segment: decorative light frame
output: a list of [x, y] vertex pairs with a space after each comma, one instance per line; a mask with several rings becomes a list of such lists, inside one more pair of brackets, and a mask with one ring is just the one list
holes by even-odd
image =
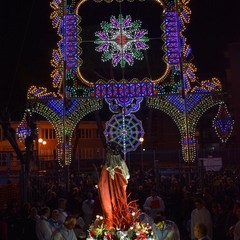
[[[60, 38], [58, 45], [58, 49], [53, 50], [51, 64], [54, 68], [51, 75], [53, 80], [52, 85], [56, 91], [50, 92], [45, 88], [33, 86], [28, 89], [27, 98], [34, 112], [38, 113], [47, 118], [53, 125], [56, 131], [58, 142], [58, 159], [61, 166], [69, 165], [71, 161], [71, 139], [73, 131], [77, 123], [85, 116], [91, 112], [102, 108], [102, 100], [105, 99], [108, 103], [112, 112], [116, 113], [114, 108], [118, 107], [122, 108], [121, 113], [126, 114], [126, 109], [130, 103], [134, 101], [134, 108], [128, 108], [128, 114], [139, 110], [141, 102], [143, 98], [147, 98], [147, 106], [164, 111], [175, 121], [181, 134], [181, 142], [184, 161], [194, 161], [196, 156], [195, 128], [198, 121], [203, 114], [209, 108], [222, 103], [216, 96], [221, 93], [222, 88], [221, 83], [217, 78], [212, 78], [211, 80], [199, 81], [197, 77], [197, 68], [192, 62], [192, 58], [191, 47], [187, 44], [187, 40], [184, 36], [184, 31], [190, 20], [191, 9], [188, 6], [190, 0], [155, 0], [163, 9], [162, 17], [163, 21], [161, 28], [163, 32], [162, 36], [164, 53], [163, 60], [166, 67], [164, 73], [159, 77], [155, 79], [146, 78], [140, 79], [122, 79], [118, 81], [111, 79], [107, 81], [100, 79], [95, 83], [83, 77], [81, 72], [81, 68], [83, 61], [81, 58], [82, 50], [81, 45], [82, 41], [81, 34], [81, 16], [78, 15], [79, 8], [90, 0], [68, 1], [68, 5], [60, 0], [52, 0], [50, 4], [53, 10], [50, 17], [52, 21], [53, 28], [57, 29], [57, 32]], [[104, 1], [108, 3], [117, 2], [121, 3], [128, 0], [95, 0], [96, 5]], [[121, 102], [121, 98], [131, 99], [133, 100]], [[145, 0], [139, 0], [140, 3]]]

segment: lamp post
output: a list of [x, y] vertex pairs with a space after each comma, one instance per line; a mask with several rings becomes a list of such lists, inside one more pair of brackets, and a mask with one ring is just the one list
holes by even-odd
[[141, 169], [143, 172], [143, 143], [144, 139], [142, 136], [139, 140], [141, 145]]
[[39, 146], [38, 149], [38, 153], [37, 151], [38, 157], [39, 165], [39, 169], [41, 172], [41, 160], [39, 156], [41, 155], [41, 145], [45, 146], [47, 143], [46, 141], [41, 138], [39, 138], [38, 141]]

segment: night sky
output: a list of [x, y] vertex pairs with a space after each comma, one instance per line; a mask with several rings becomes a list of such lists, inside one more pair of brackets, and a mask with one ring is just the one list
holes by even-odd
[[[52, 68], [50, 64], [52, 49], [56, 48], [58, 37], [56, 33], [56, 29], [52, 29], [51, 21], [49, 16], [52, 11], [47, 0], [13, 0], [10, 2], [1, 0], [0, 15], [1, 24], [0, 31], [1, 67], [0, 109], [6, 108], [16, 115], [16, 113], [22, 116], [22, 113], [25, 108], [27, 89], [32, 85], [39, 87], [51, 86], [51, 80], [50, 75]], [[198, 68], [198, 77], [203, 80], [216, 76], [221, 78], [225, 78], [225, 69], [227, 62], [224, 56], [228, 44], [232, 42], [240, 41], [240, 18], [239, 11], [240, 3], [236, 0], [191, 0], [190, 5], [192, 10], [191, 21], [185, 32], [194, 55], [194, 63]], [[151, 12], [146, 10], [146, 14], [151, 14]]]

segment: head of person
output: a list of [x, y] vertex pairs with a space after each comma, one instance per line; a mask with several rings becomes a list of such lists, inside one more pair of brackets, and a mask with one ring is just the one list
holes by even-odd
[[164, 212], [162, 211], [160, 212], [158, 212], [156, 217], [154, 218], [153, 222], [157, 225], [162, 223], [166, 220], [166, 216]]
[[107, 144], [107, 151], [112, 155], [120, 155], [121, 153], [121, 148], [119, 144], [113, 141], [109, 141]]
[[32, 207], [30, 211], [29, 217], [30, 216], [31, 218], [35, 218], [38, 214], [38, 212], [36, 207]]
[[76, 223], [77, 222], [76, 217], [75, 217], [71, 215], [67, 216], [64, 222], [64, 226], [69, 230], [73, 229], [75, 227]]
[[166, 224], [166, 217], [164, 212], [159, 212], [156, 217], [155, 217], [153, 221], [156, 227], [157, 228], [161, 230], [161, 231], [165, 228]]
[[62, 198], [61, 197], [58, 201], [58, 207], [61, 209], [65, 209], [66, 207], [66, 199]]
[[50, 199], [51, 197], [51, 199], [55, 199], [57, 196], [57, 195], [55, 191], [51, 191]]
[[51, 216], [53, 220], [54, 219], [56, 222], [59, 218], [59, 211], [56, 209], [55, 208], [52, 212]]
[[235, 212], [236, 217], [239, 219], [240, 219], [240, 208], [237, 208]]
[[230, 185], [234, 185], [234, 182], [232, 178], [228, 177], [227, 180], [227, 184]]
[[79, 190], [78, 187], [74, 187], [72, 191], [73, 196], [74, 195], [78, 195], [79, 194]]
[[200, 223], [196, 225], [195, 224], [194, 231], [194, 236], [198, 239], [200, 239], [206, 236], [207, 236], [207, 228], [205, 224], [201, 223]]
[[74, 209], [73, 211], [72, 209], [71, 215], [75, 217], [77, 220], [80, 215], [80, 211], [78, 209]]
[[151, 189], [151, 196], [154, 197], [158, 195], [158, 193], [156, 189]]
[[236, 200], [236, 201], [233, 206], [233, 213], [236, 214], [236, 212], [239, 208], [240, 210], [240, 200]]
[[93, 193], [92, 192], [88, 192], [87, 194], [87, 198], [88, 200], [92, 200], [93, 198]]
[[198, 199], [195, 199], [194, 203], [196, 208], [199, 210], [204, 207], [204, 203], [202, 199], [200, 198], [196, 198]]
[[41, 211], [42, 215], [43, 216], [49, 218], [51, 213], [51, 211], [49, 207], [43, 207]]

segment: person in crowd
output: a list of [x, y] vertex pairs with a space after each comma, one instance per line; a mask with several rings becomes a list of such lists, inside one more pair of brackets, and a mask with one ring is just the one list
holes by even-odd
[[213, 229], [213, 240], [226, 240], [226, 233], [225, 229], [226, 223], [226, 211], [225, 206], [221, 203], [217, 201], [213, 201], [212, 204], [212, 211]]
[[59, 229], [54, 232], [52, 236], [52, 240], [77, 240], [77, 238], [73, 230], [75, 226], [77, 221], [75, 217], [71, 215], [68, 215], [65, 220], [63, 224]]
[[203, 223], [206, 225], [208, 234], [211, 239], [212, 237], [212, 227], [213, 229], [212, 222], [212, 217], [210, 211], [206, 208], [202, 199], [200, 198], [198, 198], [194, 200], [195, 205], [195, 209], [192, 210], [191, 215], [191, 239], [194, 239], [194, 228], [197, 224], [202, 223]]
[[19, 213], [18, 203], [15, 199], [13, 200], [12, 200], [8, 207], [7, 212], [6, 219], [8, 231], [8, 238], [9, 240], [13, 240], [21, 238], [23, 225], [23, 219], [21, 215]]
[[212, 214], [212, 210], [213, 198], [212, 194], [209, 188], [207, 187], [206, 187], [203, 189], [202, 198], [205, 204], [205, 206]]
[[165, 205], [163, 200], [159, 195], [158, 197], [157, 191], [156, 189], [152, 189], [151, 192], [151, 196], [147, 197], [143, 206], [144, 209], [147, 214], [153, 219], [155, 218], [158, 212], [164, 212], [165, 210]]
[[50, 209], [52, 211], [57, 208], [58, 208], [58, 201], [56, 192], [50, 189], [49, 189], [47, 193], [46, 207], [47, 205]]
[[[135, 198], [136, 199], [138, 200], [138, 204], [141, 211], [144, 211], [143, 206], [145, 202], [147, 194], [146, 190], [148, 190], [142, 186], [144, 185], [138, 185]], [[134, 183], [132, 192], [135, 192], [134, 189], [136, 186]]]
[[225, 186], [226, 190], [225, 191], [228, 196], [233, 200], [235, 201], [240, 198], [239, 189], [239, 187], [233, 178], [229, 177], [227, 177], [226, 182], [227, 185]]
[[87, 195], [87, 199], [84, 200], [82, 204], [83, 219], [86, 225], [86, 227], [89, 227], [91, 224], [93, 220], [93, 215], [94, 203], [93, 194], [92, 192], [88, 192]]
[[202, 223], [199, 223], [195, 225], [194, 230], [194, 235], [197, 240], [211, 240], [211, 239], [207, 234], [208, 229], [206, 225]]
[[1, 240], [8, 240], [8, 234], [7, 223], [3, 213], [0, 211], [0, 226]]
[[103, 211], [102, 209], [100, 197], [98, 192], [94, 194], [94, 201], [93, 216], [93, 220], [95, 220], [97, 216], [103, 216]]
[[86, 225], [83, 219], [80, 215], [80, 213], [78, 209], [76, 209], [72, 211], [72, 216], [76, 218], [76, 224], [74, 228], [74, 232], [77, 238], [84, 238], [86, 237], [86, 233], [88, 229], [86, 229]]
[[184, 194], [183, 195], [182, 185], [180, 181], [180, 179], [178, 175], [174, 175], [176, 176], [172, 177], [169, 190], [168, 199], [168, 216], [177, 224], [179, 228], [183, 228], [180, 226], [183, 226], [182, 215], [183, 204], [183, 200]]
[[59, 211], [58, 209], [54, 209], [51, 214], [51, 219], [50, 217], [49, 222], [51, 229], [52, 233], [53, 232], [58, 229], [60, 228], [63, 223], [59, 218]]
[[229, 232], [229, 239], [239, 240], [240, 238], [240, 210], [238, 207], [236, 210], [236, 213], [235, 213], [238, 220], [237, 221], [234, 225], [230, 227]]
[[139, 219], [141, 223], [150, 225], [151, 226], [152, 225], [154, 221], [153, 220], [149, 215], [144, 212], [139, 212]]
[[30, 202], [26, 202], [22, 205], [24, 206], [20, 209], [20, 213], [22, 220], [23, 218], [24, 223], [28, 218], [30, 213], [31, 208], [31, 204]]
[[66, 206], [67, 202], [65, 198], [59, 198], [58, 201], [58, 206], [59, 216], [59, 220], [63, 223], [68, 215], [67, 211], [66, 210]]
[[70, 213], [71, 212], [77, 209], [80, 210], [81, 210], [82, 198], [80, 190], [78, 187], [74, 186], [71, 190], [67, 199], [67, 209]]
[[169, 220], [167, 220], [164, 212], [159, 212], [154, 219], [154, 223], [152, 224], [153, 236], [155, 240], [180, 240], [180, 233], [177, 225], [173, 221]]
[[42, 213], [39, 220], [36, 223], [36, 233], [38, 240], [50, 240], [52, 235], [52, 231], [48, 220], [50, 216], [50, 209], [49, 207], [45, 207], [42, 209]]
[[232, 208], [228, 213], [226, 219], [226, 224], [225, 228], [226, 236], [226, 240], [230, 240], [233, 239], [233, 230], [235, 225], [238, 221], [238, 217], [237, 214], [240, 208], [240, 202], [238, 199], [234, 204]]
[[37, 209], [36, 207], [32, 207], [30, 211], [30, 213], [25, 223], [23, 235], [25, 240], [26, 239], [36, 240], [38, 239], [36, 233], [36, 223], [40, 218], [40, 216], [38, 214]]
[[194, 200], [193, 196], [192, 195], [189, 191], [185, 191], [184, 196], [184, 197], [182, 200], [182, 210], [181, 208], [182, 216], [182, 226], [181, 233], [189, 239], [190, 239], [191, 235], [191, 214], [193, 209], [195, 209]]

